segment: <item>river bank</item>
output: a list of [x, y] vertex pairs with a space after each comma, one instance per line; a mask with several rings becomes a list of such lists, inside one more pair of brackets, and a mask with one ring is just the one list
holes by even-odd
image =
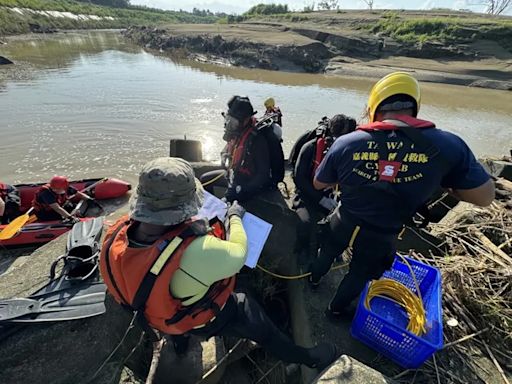
[[[316, 12], [311, 16], [303, 16], [295, 22], [293, 17], [261, 20], [253, 19], [238, 24], [192, 25], [167, 25], [163, 28], [133, 27], [126, 30], [124, 35], [139, 45], [173, 55], [185, 56], [194, 60], [224, 65], [297, 72], [322, 73], [369, 78], [378, 78], [392, 70], [413, 71], [420, 81], [488, 88], [502, 90], [512, 90], [512, 52], [503, 38], [512, 32], [512, 26], [506, 18], [498, 33], [483, 32], [470, 23], [461, 27], [449, 38], [437, 38], [433, 31], [429, 37], [412, 35], [408, 41], [395, 34], [370, 30], [364, 25], [377, 25], [383, 20], [389, 20], [389, 14], [385, 12], [361, 12], [351, 11], [340, 14]], [[480, 27], [488, 31], [495, 31], [490, 27]], [[469, 42], [467, 36], [472, 36]]]

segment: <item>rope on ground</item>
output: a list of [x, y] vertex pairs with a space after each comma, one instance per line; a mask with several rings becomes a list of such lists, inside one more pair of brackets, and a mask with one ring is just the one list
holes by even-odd
[[93, 382], [94, 380], [97, 376], [103, 369], [107, 363], [111, 360], [114, 355], [123, 344], [129, 333], [131, 329], [135, 327], [136, 312], [135, 312], [132, 318], [130, 323], [120, 341], [117, 345], [107, 357], [96, 371], [88, 382]]
[[[257, 268], [273, 277], [285, 280], [297, 280], [305, 278], [311, 275], [311, 272], [293, 276], [282, 275], [272, 272], [258, 264], [257, 263]], [[349, 263], [345, 263], [333, 267], [329, 270], [332, 271], [340, 269], [341, 269], [349, 265]]]
[[146, 333], [142, 332], [137, 343], [119, 365], [117, 372], [113, 375], [112, 380], [114, 380], [114, 381], [108, 383], [111, 384], [115, 384], [115, 377], [116, 378], [120, 375], [126, 364], [136, 350], [143, 344], [145, 334]]
[[225, 172], [223, 172], [221, 173], [212, 179], [204, 183], [202, 183], [202, 186], [205, 187], [210, 185], [214, 183], [218, 180], [225, 176]]

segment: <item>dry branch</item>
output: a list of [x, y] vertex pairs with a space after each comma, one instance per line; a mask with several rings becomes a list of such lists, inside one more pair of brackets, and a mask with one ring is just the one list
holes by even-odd
[[[420, 371], [428, 379], [424, 382], [436, 382], [439, 375], [440, 383], [467, 382], [482, 384], [488, 379], [484, 377], [478, 359], [488, 355], [496, 368], [496, 379], [507, 383], [507, 374], [512, 376], [510, 356], [512, 345], [512, 244], [510, 239], [512, 232], [512, 212], [503, 203], [493, 203], [491, 207], [484, 209], [479, 208], [461, 215], [457, 221], [448, 226], [441, 224], [442, 231], [437, 230], [438, 236], [443, 236], [449, 248], [448, 254], [424, 256], [419, 254], [412, 254], [417, 259], [439, 268], [443, 281], [443, 301], [444, 321], [454, 317], [459, 323], [455, 326], [445, 326], [445, 348], [436, 355], [436, 361], [427, 362]], [[401, 374], [395, 377], [411, 379], [412, 371], [409, 375]], [[512, 182], [504, 183], [506, 187], [512, 186]]]

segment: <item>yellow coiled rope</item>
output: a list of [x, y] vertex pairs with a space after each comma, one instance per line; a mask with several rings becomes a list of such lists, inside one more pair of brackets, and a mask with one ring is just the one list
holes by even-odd
[[379, 297], [393, 301], [404, 308], [408, 314], [409, 320], [407, 330], [415, 335], [420, 336], [426, 333], [426, 312], [423, 303], [417, 280], [413, 270], [409, 263], [404, 257], [399, 255], [408, 267], [411, 273], [416, 289], [417, 295], [401, 283], [391, 279], [383, 278], [371, 282], [368, 291], [365, 301], [365, 306], [367, 310], [371, 310], [370, 303], [374, 297]]
[[[282, 279], [285, 280], [297, 280], [305, 278], [311, 275], [311, 271], [300, 275], [295, 275], [291, 276], [287, 275], [281, 275], [273, 272], [263, 267], [259, 264], [257, 264], [257, 268], [264, 272], [265, 273], [276, 278]], [[333, 271], [347, 267], [350, 263], [345, 263], [332, 267], [329, 271]]]

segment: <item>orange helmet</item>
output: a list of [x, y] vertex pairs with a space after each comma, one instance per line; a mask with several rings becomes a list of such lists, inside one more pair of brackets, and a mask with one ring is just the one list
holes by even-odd
[[69, 182], [67, 177], [63, 176], [54, 176], [50, 181], [50, 187], [56, 189], [67, 189], [69, 185]]

